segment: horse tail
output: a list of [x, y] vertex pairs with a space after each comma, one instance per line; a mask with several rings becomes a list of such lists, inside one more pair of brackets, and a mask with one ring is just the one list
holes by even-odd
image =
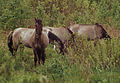
[[13, 31], [11, 31], [8, 36], [8, 46], [9, 50], [13, 55], [13, 44], [12, 37]]
[[103, 27], [103, 26], [97, 23], [94, 25], [98, 25], [97, 26], [102, 28], [102, 38], [106, 38], [111, 39], [111, 38]]

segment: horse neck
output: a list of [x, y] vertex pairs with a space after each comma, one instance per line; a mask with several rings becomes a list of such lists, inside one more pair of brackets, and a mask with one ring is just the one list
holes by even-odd
[[42, 30], [37, 29], [39, 30], [38, 32], [36, 27], [35, 34], [35, 41], [37, 42], [41, 42], [41, 40]]
[[35, 34], [35, 42], [37, 43], [41, 42], [41, 35], [40, 35], [36, 33]]

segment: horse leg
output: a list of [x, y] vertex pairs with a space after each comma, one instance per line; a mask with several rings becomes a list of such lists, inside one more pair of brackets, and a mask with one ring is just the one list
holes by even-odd
[[20, 53], [23, 53], [24, 49], [24, 45], [20, 45], [19, 49], [20, 47]]
[[35, 66], [36, 68], [37, 58], [37, 53], [35, 49], [33, 49], [34, 55], [34, 60]]
[[60, 45], [59, 50], [60, 48], [60, 54], [63, 54], [64, 56], [64, 47], [63, 49]]
[[63, 54], [64, 56], [64, 44], [63, 43], [59, 43], [58, 47], [60, 51], [59, 54]]
[[94, 41], [94, 45], [96, 48], [98, 41], [98, 39], [95, 39]]
[[45, 53], [45, 49], [43, 49], [42, 52], [42, 60], [44, 66], [46, 54]]
[[15, 56], [18, 48], [18, 46], [15, 42], [13, 46], [13, 51], [12, 55]]
[[42, 53], [41, 55], [41, 50], [42, 49], [38, 50], [37, 54], [38, 52], [38, 60], [39, 58], [38, 63], [41, 64], [41, 60], [42, 56], [41, 58]]

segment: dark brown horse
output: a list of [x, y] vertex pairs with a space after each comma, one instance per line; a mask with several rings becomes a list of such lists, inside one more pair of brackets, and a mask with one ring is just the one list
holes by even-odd
[[45, 48], [46, 48], [49, 42], [48, 41], [48, 36], [46, 35], [42, 32], [43, 30], [43, 25], [41, 20], [35, 19], [36, 23], [35, 21], [35, 33], [32, 37], [32, 41], [31, 39], [32, 43], [32, 47], [34, 54], [34, 58], [35, 64], [36, 66], [37, 58], [38, 56], [39, 62], [38, 60], [39, 64], [43, 63], [44, 65], [45, 60], [45, 56], [46, 56], [45, 52]]
[[87, 35], [87, 39], [90, 40], [95, 40], [105, 38], [110, 38], [111, 40], [111, 38], [107, 33], [103, 27], [97, 23], [95, 24], [75, 24], [71, 26], [69, 26], [69, 29], [74, 33], [78, 33], [78, 35], [82, 36], [83, 35]]
[[[61, 43], [59, 44], [63, 45], [61, 42], [61, 40], [55, 35], [48, 30], [50, 29], [43, 29], [43, 26], [41, 21], [36, 19], [35, 21], [36, 25], [35, 24], [36, 28], [34, 29], [23, 28], [19, 28], [15, 29], [12, 33], [11, 31], [8, 37], [8, 45], [9, 49], [12, 54], [12, 55], [16, 55], [15, 54], [20, 44], [22, 44], [27, 47], [30, 48], [32, 48], [35, 56], [34, 58], [35, 64], [36, 65], [37, 60], [37, 56], [39, 59], [39, 63], [44, 63], [45, 61], [45, 49], [49, 43], [49, 39], [52, 39], [59, 42]], [[54, 39], [53, 37], [54, 35]], [[42, 58], [42, 62], [41, 60]]]

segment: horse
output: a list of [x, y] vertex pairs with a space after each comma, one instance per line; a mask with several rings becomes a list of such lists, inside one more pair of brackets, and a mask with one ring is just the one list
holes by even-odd
[[[50, 33], [49, 29], [43, 29], [43, 26], [40, 20], [35, 19], [36, 24], [35, 25], [36, 28], [35, 29], [23, 28], [18, 28], [13, 31], [10, 32], [8, 36], [8, 45], [9, 51], [13, 54], [11, 55], [15, 56], [15, 52], [16, 54], [18, 48], [20, 44], [22, 44], [27, 47], [30, 48], [32, 48], [34, 53], [34, 59], [35, 65], [36, 67], [37, 57], [37, 55], [39, 59], [39, 63], [40, 65], [40, 60], [42, 57], [42, 61], [44, 65], [45, 59], [45, 49], [49, 43], [49, 39], [54, 39], [52, 40], [58, 41], [62, 44], [60, 45], [64, 45], [60, 42], [62, 41], [55, 35], [51, 32]], [[55, 36], [54, 37], [54, 38], [51, 37]], [[39, 55], [41, 56], [38, 56]]]
[[86, 35], [87, 36], [87, 40], [95, 40], [105, 38], [110, 38], [111, 40], [111, 38], [103, 27], [103, 26], [97, 23], [95, 24], [76, 24], [69, 26], [69, 29], [74, 33], [78, 33], [79, 36]]
[[[60, 50], [59, 54], [60, 53], [63, 54], [64, 56], [64, 54], [67, 50], [65, 49], [68, 48], [71, 40], [74, 42], [74, 36], [72, 31], [68, 28], [63, 26], [64, 27], [57, 27], [59, 28], [51, 27], [45, 26], [47, 27], [43, 27], [50, 30], [49, 31], [56, 35], [61, 41], [63, 43], [61, 44], [65, 44], [63, 45], [59, 44], [58, 47]], [[50, 39], [50, 44], [54, 44], [54, 40], [52, 39]], [[65, 48], [65, 47], [66, 47], [67, 48]]]
[[[49, 27], [44, 27], [50, 30], [50, 32], [54, 33], [60, 40], [61, 38], [61, 40], [65, 45], [67, 48], [69, 46], [69, 42], [68, 41], [72, 40], [74, 42], [74, 46], [76, 46], [75, 33], [79, 33], [78, 34], [81, 38], [83, 35], [87, 35], [87, 39], [88, 41], [91, 40], [95, 40], [95, 44], [94, 42], [95, 46], [98, 39], [107, 38], [111, 39], [111, 37], [107, 34], [106, 30], [102, 27], [103, 26], [97, 23], [95, 24], [76, 24], [66, 27], [68, 28], [62, 27], [57, 28]], [[63, 49], [61, 46], [60, 46], [59, 45], [60, 53], [65, 51]], [[50, 40], [51, 43], [54, 44], [53, 41], [54, 40]]]
[[[36, 62], [37, 62], [37, 56], [39, 60], [38, 62], [40, 65], [42, 63], [44, 64], [45, 63], [45, 56], [47, 55], [45, 54], [45, 49], [49, 43], [49, 41], [48, 41], [49, 39], [48, 39], [48, 36], [42, 32], [43, 31], [43, 24], [42, 24], [42, 20], [35, 19], [36, 22], [35, 22], [35, 34], [32, 36], [32, 40], [31, 41], [32, 41], [32, 48], [34, 53], [34, 61], [35, 61], [35, 66], [36, 66]], [[33, 41], [32, 40], [33, 40]]]

